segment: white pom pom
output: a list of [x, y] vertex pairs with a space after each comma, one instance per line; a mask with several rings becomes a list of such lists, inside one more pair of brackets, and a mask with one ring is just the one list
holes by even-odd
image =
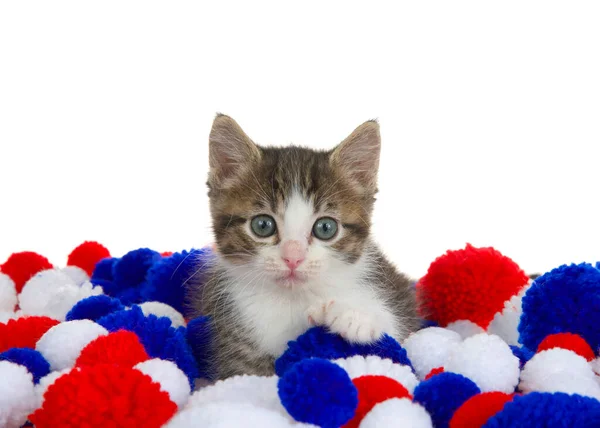
[[152, 301], [153, 302], [146, 302], [139, 305], [146, 316], [150, 314], [155, 315], [159, 317], [167, 317], [172, 321], [172, 326], [176, 328], [182, 326], [186, 326], [185, 321], [183, 316], [176, 310], [172, 307], [164, 303]]
[[168, 393], [172, 401], [180, 408], [185, 405], [190, 397], [191, 391], [190, 385], [186, 376], [178, 367], [177, 365], [170, 361], [155, 358], [137, 364], [134, 368], [151, 377], [154, 382], [160, 384], [162, 390]]
[[412, 394], [415, 388], [419, 382], [409, 366], [397, 364], [389, 359], [383, 359], [377, 356], [362, 356], [358, 355], [347, 358], [335, 360], [334, 362], [345, 370], [352, 379], [367, 375], [379, 375], [388, 377], [395, 380], [401, 384]]
[[286, 428], [294, 426], [303, 426], [292, 422], [277, 412], [245, 403], [216, 402], [207, 404], [200, 406], [188, 407], [184, 410], [173, 417], [166, 426], [166, 428], [187, 428], [192, 427], [215, 428], [246, 427], [255, 427]]
[[445, 371], [460, 374], [474, 381], [482, 392], [499, 391], [506, 393], [513, 393], [519, 381], [520, 364], [519, 360], [512, 352], [509, 346], [497, 336], [483, 333], [467, 338], [453, 352], [444, 366]]
[[46, 315], [58, 320], [64, 321], [68, 312], [69, 312], [76, 303], [88, 297], [103, 294], [103, 291], [101, 287], [95, 286], [89, 282], [84, 282], [81, 286], [67, 287], [52, 296], [48, 302], [46, 308]]
[[391, 428], [432, 428], [433, 424], [430, 416], [426, 410], [420, 405], [406, 398], [399, 399], [394, 398], [376, 404], [364, 417], [359, 426], [361, 428], [378, 428], [382, 427]]
[[40, 379], [38, 384], [34, 386], [37, 400], [37, 404], [36, 408], [40, 408], [42, 406], [44, 399], [43, 397], [47, 390], [57, 379], [65, 374], [69, 373], [73, 370], [78, 370], [77, 368], [75, 369], [68, 368], [63, 370], [57, 371], [53, 371], [48, 374]]
[[81, 269], [80, 267], [74, 266], [66, 266], [60, 270], [72, 279], [76, 285], [81, 285], [90, 280], [90, 278], [85, 270]]
[[[49, 304], [58, 296], [69, 291], [77, 290], [77, 286], [73, 280], [67, 275], [58, 269], [48, 269], [38, 273], [29, 280], [24, 286], [18, 298], [20, 307], [26, 315], [32, 315], [49, 316], [54, 318], [54, 314], [48, 308]], [[61, 317], [55, 319], [61, 320]]]
[[37, 400], [34, 388], [33, 377], [25, 367], [8, 361], [0, 361], [0, 427], [7, 428], [18, 428], [25, 424], [29, 414], [35, 410], [37, 405]]
[[488, 327], [487, 331], [491, 334], [497, 335], [510, 345], [519, 346], [518, 337], [519, 339], [518, 327], [522, 313], [522, 299], [527, 291], [531, 286], [531, 280], [521, 291], [520, 293], [512, 297], [507, 301], [505, 302], [503, 310], [500, 312], [496, 313], [492, 321]]
[[0, 314], [0, 323], [2, 323], [6, 324], [9, 320], [13, 319], [17, 319], [24, 315], [21, 310], [19, 310], [15, 312], [7, 312], [1, 311]]
[[15, 284], [13, 280], [7, 275], [1, 272], [0, 273], [0, 312], [13, 312], [16, 306], [17, 302], [17, 296]]
[[412, 334], [404, 341], [402, 345], [405, 349], [418, 377], [423, 380], [429, 372], [434, 368], [443, 367], [450, 354], [461, 342], [461, 338], [459, 334], [453, 331], [438, 327], [429, 327]]
[[463, 340], [472, 336], [483, 333], [485, 331], [481, 327], [474, 323], [468, 320], [459, 320], [451, 323], [446, 326], [446, 328], [459, 334]]
[[519, 387], [521, 391], [526, 392], [536, 391], [541, 392], [562, 392], [570, 394], [579, 394], [600, 399], [600, 386], [597, 381], [592, 367], [585, 358], [569, 350], [557, 348], [553, 348], [539, 353], [526, 363], [521, 373], [521, 381]]
[[107, 335], [108, 331], [103, 327], [89, 320], [75, 320], [58, 324], [49, 329], [40, 339], [36, 345], [36, 350], [39, 351], [50, 364], [52, 371], [61, 370], [73, 367], [76, 360], [85, 346], [98, 337], [103, 335]]

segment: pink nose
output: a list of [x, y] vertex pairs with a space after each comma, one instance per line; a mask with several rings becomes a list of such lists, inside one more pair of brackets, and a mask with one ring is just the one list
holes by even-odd
[[282, 258], [290, 270], [295, 270], [304, 260], [306, 255], [306, 251], [304, 247], [301, 242], [294, 240], [283, 242], [282, 249]]

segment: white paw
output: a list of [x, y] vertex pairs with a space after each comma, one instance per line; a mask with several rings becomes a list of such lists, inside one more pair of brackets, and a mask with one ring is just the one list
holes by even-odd
[[342, 304], [332, 301], [313, 306], [307, 311], [309, 324], [314, 325], [324, 325], [328, 327], [331, 332], [336, 333], [340, 335], [349, 342], [358, 343], [369, 343], [377, 341], [385, 333], [385, 328], [382, 324], [377, 322], [374, 318], [359, 310], [352, 309]]

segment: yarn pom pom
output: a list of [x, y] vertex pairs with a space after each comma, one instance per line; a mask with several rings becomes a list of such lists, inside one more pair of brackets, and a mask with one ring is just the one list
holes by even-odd
[[384, 358], [388, 358], [397, 363], [411, 366], [411, 363], [407, 355], [406, 350], [401, 347], [397, 341], [388, 335], [384, 335], [379, 341], [372, 344], [352, 344], [344, 340], [341, 336], [329, 332], [323, 327], [318, 326], [310, 329], [295, 340], [288, 343], [288, 349], [276, 360], [275, 365], [276, 372], [280, 377], [294, 364], [306, 358], [315, 357], [322, 358], [330, 360], [350, 357], [356, 355], [374, 355]]
[[111, 294], [117, 291], [113, 284], [113, 268], [118, 260], [117, 258], [109, 258], [111, 257], [100, 260], [97, 264], [91, 276], [91, 282], [96, 285], [102, 286], [106, 293]]
[[190, 347], [197, 364], [198, 372], [198, 377], [205, 379], [211, 379], [213, 374], [211, 372], [211, 350], [212, 330], [209, 317], [205, 316], [192, 319], [188, 322], [186, 332], [186, 339]]
[[161, 259], [156, 262], [149, 270], [147, 276], [147, 282], [142, 293], [145, 301], [156, 301], [165, 303], [181, 313], [185, 312], [184, 300], [185, 288], [193, 277], [195, 282], [202, 282], [202, 277], [206, 269], [203, 270], [209, 263], [211, 252], [206, 249], [201, 250], [183, 251]]
[[47, 375], [50, 371], [50, 365], [39, 352], [29, 348], [12, 348], [0, 354], [0, 361], [9, 361], [24, 366], [32, 374], [34, 383], [38, 383], [41, 378]]
[[514, 356], [509, 346], [497, 336], [484, 333], [469, 337], [454, 350], [444, 367], [445, 372], [452, 372], [460, 374], [470, 379], [476, 383], [482, 392], [497, 391], [513, 393], [519, 381], [520, 365], [519, 359]]
[[145, 316], [139, 306], [134, 306], [130, 309], [112, 313], [98, 320], [98, 324], [102, 325], [109, 331], [113, 332], [123, 329], [136, 333], [144, 347], [150, 357], [173, 361], [188, 377], [191, 387], [195, 386], [194, 381], [198, 376], [198, 369], [194, 357], [185, 337], [185, 328], [174, 329], [169, 318], [152, 315]]
[[153, 381], [159, 384], [162, 390], [168, 393], [171, 400], [176, 403], [179, 408], [182, 408], [187, 402], [190, 396], [191, 389], [186, 376], [173, 362], [159, 359], [150, 359], [137, 364], [134, 368], [151, 377]]
[[98, 295], [96, 296], [91, 296], [77, 302], [67, 314], [65, 319], [68, 321], [86, 319], [93, 321], [96, 321], [106, 315], [125, 309], [119, 300], [105, 295]]
[[535, 353], [527, 348], [522, 346], [520, 347], [511, 345], [510, 347], [513, 354], [514, 355], [519, 359], [520, 364], [520, 368], [521, 370], [527, 361], [528, 361], [533, 357]]
[[164, 303], [155, 301], [149, 301], [143, 303], [139, 305], [144, 315], [148, 315], [152, 314], [158, 317], [166, 317], [170, 319], [173, 327], [175, 328], [185, 326], [185, 321], [182, 315], [176, 310], [172, 307]]
[[530, 349], [537, 349], [542, 340], [551, 334], [565, 332], [578, 334], [595, 350], [600, 347], [600, 332], [597, 321], [597, 315], [600, 311], [600, 271], [590, 264], [584, 263], [576, 265], [563, 265], [537, 278], [531, 287], [523, 298], [523, 313], [519, 324], [520, 342]]
[[570, 350], [583, 357], [588, 361], [594, 360], [595, 356], [594, 352], [587, 342], [579, 335], [568, 333], [558, 333], [547, 336], [540, 344], [537, 349], [538, 353], [544, 350], [559, 348]]
[[367, 375], [354, 379], [353, 382], [358, 392], [358, 405], [356, 409], [354, 417], [343, 427], [348, 428], [358, 428], [365, 415], [377, 404], [392, 398], [412, 398], [406, 388], [394, 380], [383, 376], [379, 376]]
[[60, 269], [61, 272], [70, 277], [75, 284], [79, 286], [90, 280], [89, 275], [82, 269], [76, 266], [67, 266]]
[[121, 330], [107, 335], [103, 335], [90, 342], [82, 351], [75, 364], [79, 367], [108, 363], [131, 367], [149, 358], [144, 348], [135, 333], [125, 330]]
[[37, 407], [37, 398], [35, 392], [32, 376], [25, 367], [9, 361], [0, 361], [0, 394], [0, 426], [4, 428], [18, 428], [24, 425], [28, 416]]
[[421, 428], [432, 428], [433, 424], [430, 416], [422, 406], [406, 398], [399, 399], [393, 398], [375, 405], [371, 411], [367, 414], [360, 424], [360, 428], [400, 427]]
[[281, 402], [291, 416], [297, 421], [316, 425], [325, 428], [337, 428], [348, 422], [353, 416], [358, 404], [357, 391], [347, 373], [337, 365], [326, 360], [318, 358], [301, 361], [293, 366], [278, 381], [278, 391]]
[[35, 411], [30, 417], [30, 421], [38, 428], [86, 426], [105, 427], [123, 427], [127, 426], [160, 427], [170, 419], [178, 408], [166, 392], [160, 390], [160, 386], [148, 376], [133, 368], [111, 365], [95, 365], [78, 370], [74, 370], [58, 378], [46, 391], [42, 408]]
[[484, 332], [485, 330], [478, 325], [468, 320], [460, 320], [449, 323], [446, 327], [446, 329], [453, 331], [459, 334], [463, 340], [470, 337]]
[[420, 310], [423, 315], [444, 327], [455, 320], [470, 320], [485, 330], [496, 313], [502, 310], [505, 301], [517, 294], [528, 281], [528, 277], [516, 263], [493, 248], [477, 248], [468, 244], [465, 249], [450, 251], [435, 260], [430, 266], [427, 273], [418, 283], [416, 289], [421, 306]]
[[88, 276], [91, 276], [97, 263], [101, 260], [110, 257], [110, 252], [103, 246], [96, 242], [88, 241], [81, 244], [72, 251], [68, 257], [67, 266], [77, 266], [86, 272]]
[[417, 375], [420, 379], [424, 379], [432, 370], [444, 366], [452, 352], [458, 347], [462, 340], [460, 335], [456, 332], [439, 327], [429, 327], [411, 334], [403, 343], [403, 346], [406, 350], [408, 357], [411, 361]]
[[1, 272], [0, 273], [0, 312], [13, 312], [17, 304], [17, 294], [15, 284], [13, 280], [7, 275]]
[[490, 418], [484, 428], [520, 428], [543, 427], [563, 427], [584, 428], [600, 426], [600, 401], [591, 398], [561, 393], [533, 393], [517, 396], [510, 402], [506, 403], [503, 409], [498, 413]]
[[124, 304], [128, 305], [141, 302], [143, 300], [141, 295], [148, 271], [154, 263], [162, 259], [159, 253], [147, 248], [141, 248], [130, 252], [126, 254], [120, 259], [114, 262], [112, 273], [112, 284], [105, 290], [106, 294], [119, 298]]
[[442, 373], [420, 383], [415, 390], [414, 395], [414, 401], [425, 407], [431, 416], [435, 427], [446, 428], [455, 411], [467, 400], [480, 392], [476, 384], [462, 375], [451, 373]]
[[27, 281], [40, 271], [52, 268], [52, 264], [45, 257], [33, 252], [20, 252], [18, 253], [13, 253], [3, 265], [1, 265], [0, 270], [11, 278], [15, 284], [16, 292], [19, 293]]
[[0, 324], [0, 353], [12, 348], [29, 348], [34, 349], [39, 339], [51, 328], [60, 322], [47, 317], [31, 316], [19, 318], [15, 320], [10, 320], [5, 324]]
[[483, 427], [490, 418], [502, 410], [506, 403], [512, 400], [513, 395], [500, 392], [486, 392], [472, 397], [463, 404], [454, 414], [449, 425], [450, 428], [462, 428], [466, 427], [479, 428]]
[[531, 286], [531, 280], [518, 294], [512, 297], [504, 303], [504, 307], [502, 311], [495, 314], [494, 317], [487, 330], [488, 333], [497, 335], [510, 345], [519, 346], [519, 336], [518, 327], [522, 312], [522, 299]]
[[52, 370], [61, 370], [72, 367], [79, 356], [82, 350], [86, 345], [100, 336], [108, 334], [107, 330], [101, 326], [89, 320], [76, 320], [58, 324], [48, 330], [39, 340], [36, 345], [36, 350], [39, 351], [50, 364]]

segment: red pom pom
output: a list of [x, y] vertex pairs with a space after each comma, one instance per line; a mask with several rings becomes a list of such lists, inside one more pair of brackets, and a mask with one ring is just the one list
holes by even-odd
[[421, 315], [436, 322], [443, 327], [456, 320], [469, 320], [486, 329], [496, 313], [502, 310], [505, 301], [517, 294], [528, 283], [528, 276], [516, 263], [493, 248], [476, 248], [469, 244], [463, 250], [449, 251], [431, 264], [427, 273], [417, 284], [417, 295], [420, 305]]
[[0, 323], [0, 353], [12, 348], [30, 348], [35, 349], [36, 343], [50, 328], [59, 323], [59, 321], [43, 316], [31, 316], [10, 320], [5, 324]]
[[425, 380], [427, 380], [436, 375], [444, 372], [444, 368], [442, 367], [438, 367], [433, 369], [426, 375]]
[[473, 396], [459, 407], [454, 414], [449, 424], [449, 428], [462, 428], [467, 427], [478, 428], [484, 426], [489, 419], [503, 408], [506, 403], [512, 400], [513, 395], [500, 392], [487, 392]]
[[91, 277], [97, 263], [102, 259], [110, 257], [110, 252], [102, 245], [96, 242], [90, 241], [86, 241], [73, 250], [68, 257], [67, 266], [76, 266], [82, 269]]
[[585, 358], [586, 360], [590, 361], [594, 360], [595, 356], [594, 352], [590, 345], [579, 335], [570, 333], [558, 333], [556, 334], [552, 334], [546, 337], [539, 345], [537, 349], [538, 353], [542, 351], [554, 348], [560, 348], [570, 350]]
[[49, 387], [44, 396], [43, 407], [35, 411], [29, 418], [36, 428], [59, 427], [162, 427], [175, 413], [178, 407], [170, 399], [168, 393], [160, 390], [159, 384], [153, 382], [151, 378], [137, 370], [121, 366], [103, 364], [73, 370], [67, 374], [60, 377]]
[[2, 265], [0, 270], [7, 275], [14, 281], [17, 293], [20, 293], [25, 283], [37, 273], [41, 271], [53, 268], [52, 264], [45, 257], [34, 252], [21, 252], [17, 253], [13, 253], [3, 265]]
[[161, 256], [164, 257], [168, 257], [174, 254], [172, 253], [174, 252], [165, 252], [161, 253]]
[[354, 417], [343, 428], [358, 428], [365, 415], [377, 404], [391, 398], [412, 398], [407, 389], [402, 385], [389, 377], [377, 375], [366, 375], [354, 379], [353, 382], [358, 391], [358, 405]]
[[119, 331], [103, 336], [98, 337], [87, 345], [82, 351], [76, 362], [76, 366], [90, 366], [104, 363], [108, 363], [131, 367], [143, 361], [146, 361], [149, 357], [139, 339], [135, 333], [124, 330]]

